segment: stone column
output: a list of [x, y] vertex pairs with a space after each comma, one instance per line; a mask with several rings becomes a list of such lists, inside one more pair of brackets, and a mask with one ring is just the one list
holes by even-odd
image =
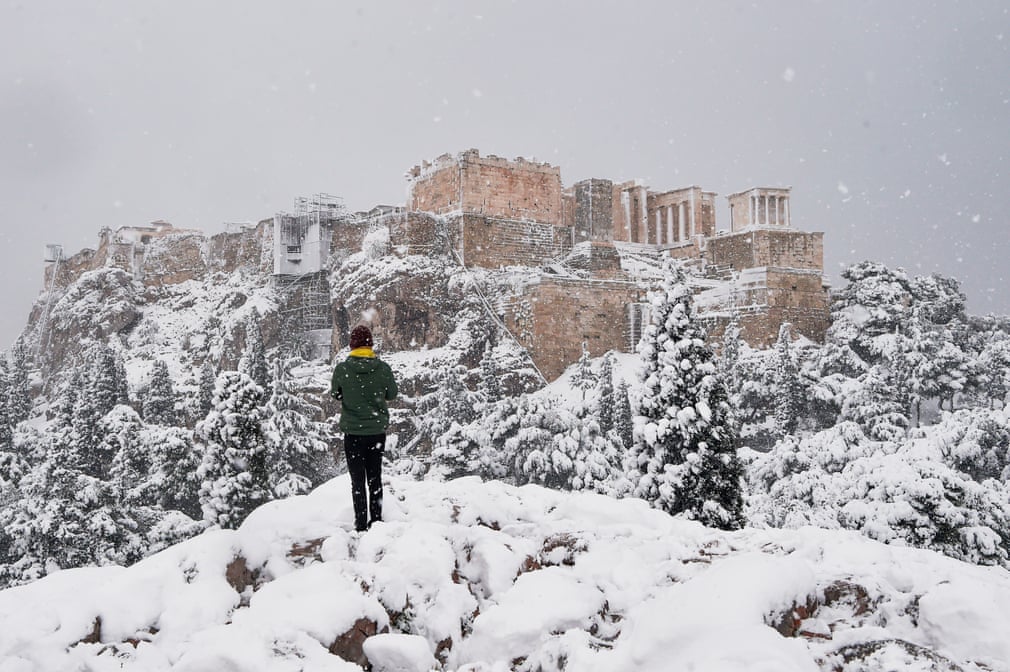
[[666, 224], [667, 228], [666, 233], [666, 239], [668, 244], [674, 242], [673, 205], [667, 205]]

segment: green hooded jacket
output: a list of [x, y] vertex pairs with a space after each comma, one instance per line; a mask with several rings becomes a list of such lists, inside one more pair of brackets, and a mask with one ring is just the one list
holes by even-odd
[[375, 435], [385, 433], [389, 423], [389, 413], [386, 401], [396, 398], [398, 392], [398, 388], [389, 365], [374, 356], [351, 356], [335, 366], [332, 377], [330, 395], [342, 400], [342, 411], [338, 427], [346, 434], [355, 435]]

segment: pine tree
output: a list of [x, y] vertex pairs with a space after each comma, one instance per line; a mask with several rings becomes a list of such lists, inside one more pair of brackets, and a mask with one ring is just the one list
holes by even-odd
[[254, 309], [251, 316], [247, 319], [245, 327], [246, 337], [245, 349], [240, 362], [240, 371], [246, 374], [260, 387], [269, 392], [271, 383], [269, 366], [267, 362], [261, 327], [261, 317], [258, 311]]
[[573, 434], [575, 417], [552, 398], [533, 395], [521, 395], [517, 411], [519, 425], [517, 433], [505, 442], [506, 459], [511, 463], [513, 480], [519, 485], [534, 483], [557, 489], [568, 489], [574, 472], [574, 458], [577, 447], [577, 433]]
[[613, 384], [613, 355], [609, 351], [603, 358], [597, 384], [597, 397], [599, 424], [601, 433], [608, 434], [615, 426], [615, 396]]
[[164, 511], [178, 511], [193, 519], [199, 520], [202, 516], [199, 493], [202, 482], [199, 472], [203, 457], [201, 450], [193, 442], [192, 434], [187, 430], [176, 427], [149, 426], [142, 433], [141, 440], [150, 458], [150, 491], [156, 499], [156, 505]]
[[153, 504], [152, 489], [149, 479], [151, 468], [151, 455], [141, 440], [143, 421], [131, 407], [119, 405], [102, 418], [103, 451], [113, 455], [109, 472], [109, 480], [121, 505], [130, 506]]
[[200, 501], [205, 520], [225, 528], [237, 528], [253, 509], [270, 499], [270, 487], [266, 461], [266, 451], [261, 423], [263, 391], [247, 374], [226, 370], [219, 375], [213, 401], [214, 408], [197, 427], [196, 432], [206, 444], [199, 474], [203, 482], [200, 491]]
[[176, 396], [166, 362], [158, 358], [154, 363], [151, 373], [149, 386], [145, 397], [142, 406], [144, 420], [149, 423], [167, 426], [174, 426], [178, 421], [178, 415], [176, 409]]
[[8, 357], [8, 385], [9, 389], [8, 406], [9, 420], [12, 427], [30, 418], [32, 404], [29, 383], [27, 353], [23, 341], [19, 338], [12, 347]]
[[480, 364], [480, 378], [478, 391], [485, 404], [493, 404], [503, 397], [503, 393], [494, 357], [494, 348], [489, 340], [485, 345]]
[[209, 358], [204, 360], [203, 364], [200, 371], [197, 412], [200, 419], [205, 418], [213, 407], [213, 397], [217, 375], [213, 365]]
[[719, 364], [722, 376], [731, 399], [735, 398], [740, 393], [740, 374], [738, 368], [741, 352], [741, 333], [738, 314], [734, 312], [730, 322], [726, 327], [723, 336]]
[[128, 385], [125, 370], [125, 364], [120, 352], [105, 344], [99, 344], [90, 351], [88, 357], [88, 372], [87, 385], [90, 402], [94, 407], [98, 417], [102, 417], [117, 405], [129, 405]]
[[802, 387], [797, 366], [790, 348], [791, 336], [791, 324], [783, 323], [780, 328], [778, 338], [775, 345], [775, 417], [777, 432], [779, 437], [795, 433], [802, 410]]
[[275, 365], [273, 393], [266, 407], [263, 428], [267, 446], [267, 465], [270, 484], [274, 495], [281, 498], [307, 493], [314, 487], [335, 475], [336, 465], [329, 447], [332, 436], [326, 423], [312, 420], [313, 416], [321, 414], [321, 410], [290, 391], [287, 373], [278, 361]]
[[636, 482], [636, 494], [671, 514], [683, 513], [707, 525], [728, 529], [738, 528], [743, 524], [742, 465], [734, 449], [735, 433], [725, 388], [718, 376], [713, 354], [705, 343], [703, 330], [696, 325], [691, 316], [691, 295], [682, 272], [671, 263], [666, 266], [662, 288], [649, 294], [653, 322], [645, 330], [639, 349], [645, 363], [642, 381], [643, 389], [639, 410], [644, 422], [631, 455], [632, 480]]
[[580, 390], [582, 400], [586, 400], [586, 392], [594, 388], [596, 381], [596, 377], [591, 368], [591, 361], [586, 342], [583, 341], [581, 354], [576, 366], [576, 370], [572, 377], [572, 386], [576, 389]]
[[14, 424], [11, 417], [10, 390], [10, 385], [9, 376], [5, 359], [0, 356], [0, 452], [8, 451], [12, 448]]
[[619, 383], [615, 393], [616, 397], [615, 404], [614, 428], [621, 440], [623, 447], [627, 450], [631, 449], [633, 442], [633, 418], [627, 384], [623, 379]]

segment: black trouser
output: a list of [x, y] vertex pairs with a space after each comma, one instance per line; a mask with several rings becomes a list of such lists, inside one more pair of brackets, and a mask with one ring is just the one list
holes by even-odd
[[344, 448], [348, 471], [351, 477], [352, 497], [355, 519], [355, 530], [362, 531], [366, 529], [373, 523], [382, 520], [382, 493], [381, 470], [384, 446], [386, 435], [382, 434], [363, 436], [344, 434]]

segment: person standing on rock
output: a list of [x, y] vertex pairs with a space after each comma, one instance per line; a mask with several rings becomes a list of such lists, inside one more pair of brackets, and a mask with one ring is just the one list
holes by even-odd
[[375, 356], [373, 349], [373, 337], [368, 327], [360, 324], [351, 331], [349, 342], [351, 350], [347, 358], [335, 366], [332, 376], [330, 394], [343, 403], [339, 426], [344, 435], [344, 451], [351, 482], [356, 531], [363, 531], [382, 518], [382, 497], [381, 466], [389, 418], [387, 402], [397, 397], [398, 388], [390, 367]]

